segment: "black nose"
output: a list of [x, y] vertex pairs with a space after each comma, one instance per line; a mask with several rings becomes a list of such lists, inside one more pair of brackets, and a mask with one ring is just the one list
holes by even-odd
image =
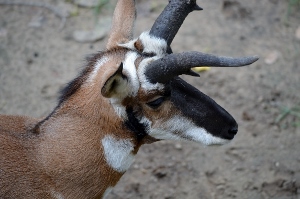
[[228, 131], [225, 137], [228, 139], [230, 139], [230, 140], [234, 138], [234, 137], [237, 133], [238, 131], [238, 127], [236, 127], [238, 126], [234, 127], [228, 130]]

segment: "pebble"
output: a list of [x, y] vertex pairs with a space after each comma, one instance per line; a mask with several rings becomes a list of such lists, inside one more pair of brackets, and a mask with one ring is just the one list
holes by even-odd
[[39, 15], [35, 15], [37, 16], [33, 16], [31, 20], [28, 24], [29, 27], [37, 28], [41, 27], [44, 23], [46, 19], [44, 18], [46, 17]]
[[300, 26], [299, 26], [296, 31], [295, 34], [296, 39], [299, 40], [300, 40]]
[[182, 149], [182, 145], [180, 143], [176, 143], [175, 145], [175, 149], [181, 150]]
[[90, 31], [80, 30], [78, 30], [74, 31], [72, 37], [75, 41], [80, 42], [94, 42], [103, 39], [108, 33], [110, 29], [111, 25], [111, 18], [109, 17], [107, 18], [102, 18], [99, 22], [96, 28]]
[[134, 164], [133, 167], [135, 169], [139, 169], [141, 167], [137, 164]]
[[274, 51], [269, 52], [267, 56], [266, 56], [264, 61], [265, 61], [266, 64], [271, 65], [275, 63], [278, 59], [280, 55], [280, 53], [276, 50], [272, 50]]
[[297, 127], [296, 131], [296, 135], [300, 136], [300, 127]]
[[7, 35], [7, 29], [6, 28], [0, 27], [0, 37], [6, 37]]

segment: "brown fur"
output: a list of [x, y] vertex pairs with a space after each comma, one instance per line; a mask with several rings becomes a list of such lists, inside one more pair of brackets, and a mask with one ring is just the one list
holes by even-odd
[[[25, 117], [13, 116], [0, 116], [0, 166], [1, 170], [0, 177], [0, 198], [54, 198], [54, 191], [61, 194], [67, 198], [101, 198], [107, 187], [113, 187], [123, 174], [113, 170], [105, 162], [101, 141], [104, 136], [108, 134], [112, 134], [118, 139], [126, 139], [135, 140], [135, 136], [125, 128], [121, 119], [115, 116], [116, 114], [109, 104], [108, 100], [102, 96], [100, 90], [96, 93], [94, 87], [81, 85], [73, 95], [69, 96], [68, 100], [64, 101], [48, 119], [38, 126], [38, 130], [39, 134], [34, 134], [32, 130], [38, 122], [37, 120]], [[97, 74], [111, 75], [109, 71], [113, 72], [118, 62], [119, 64], [123, 56], [119, 56], [108, 64], [107, 68], [112, 70], [101, 71]], [[93, 83], [100, 88], [104, 84], [103, 77], [97, 77]], [[138, 148], [134, 151], [137, 152]]]
[[142, 53], [144, 49], [144, 47], [141, 41], [138, 39], [134, 44], [135, 49], [140, 53]]
[[[115, 72], [122, 61], [127, 51], [119, 48], [116, 44], [131, 40], [135, 13], [134, 0], [119, 0], [114, 15], [112, 30], [107, 46], [108, 51], [97, 54], [88, 60], [87, 66], [80, 75], [71, 82], [63, 91], [58, 105], [48, 117], [42, 120], [19, 116], [10, 116], [0, 115], [0, 198], [61, 198], [59, 197], [81, 199], [92, 198], [102, 198], [106, 188], [115, 186], [123, 174], [112, 169], [106, 162], [101, 141], [105, 135], [111, 135], [117, 139], [130, 139], [136, 147], [133, 152], [136, 153], [140, 145], [137, 141], [134, 134], [125, 127], [124, 122], [116, 115], [115, 111], [109, 103], [109, 99], [105, 98], [101, 95], [101, 89], [109, 77]], [[103, 55], [111, 59], [101, 68], [92, 82], [87, 81], [97, 62]]]

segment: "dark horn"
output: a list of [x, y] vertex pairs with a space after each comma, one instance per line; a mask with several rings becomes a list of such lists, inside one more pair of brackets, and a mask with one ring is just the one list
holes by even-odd
[[258, 56], [247, 57], [235, 58], [230, 57], [218, 56], [199, 52], [195, 52], [186, 52], [174, 54], [169, 54], [162, 58], [152, 62], [148, 65], [146, 69], [145, 74], [148, 80], [152, 83], [166, 83], [176, 76], [183, 74], [189, 74], [192, 67], [197, 67], [201, 66], [224, 67], [239, 67], [249, 65], [253, 63], [259, 59]]
[[165, 39], [169, 47], [174, 38], [182, 24], [185, 19], [189, 13], [195, 10], [203, 10], [196, 4], [196, 0], [170, 0], [168, 5], [167, 5], [163, 11], [156, 20], [150, 31], [150, 35], [160, 38]]

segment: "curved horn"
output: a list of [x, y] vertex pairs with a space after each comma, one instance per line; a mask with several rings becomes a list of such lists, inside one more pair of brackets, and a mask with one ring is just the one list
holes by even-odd
[[162, 58], [152, 62], [148, 65], [146, 69], [145, 74], [147, 78], [152, 84], [157, 82], [162, 83], [166, 83], [176, 76], [183, 74], [190, 74], [191, 68], [196, 67], [202, 66], [223, 67], [239, 67], [249, 65], [253, 63], [260, 58], [257, 56], [236, 58], [220, 56], [198, 52], [190, 51], [192, 52], [186, 52], [174, 54], [169, 54]]
[[186, 17], [189, 13], [195, 10], [203, 10], [196, 4], [196, 0], [170, 0], [168, 5], [167, 5], [163, 11], [156, 20], [150, 31], [150, 35], [160, 38], [164, 39], [168, 42], [167, 43], [169, 47]]

